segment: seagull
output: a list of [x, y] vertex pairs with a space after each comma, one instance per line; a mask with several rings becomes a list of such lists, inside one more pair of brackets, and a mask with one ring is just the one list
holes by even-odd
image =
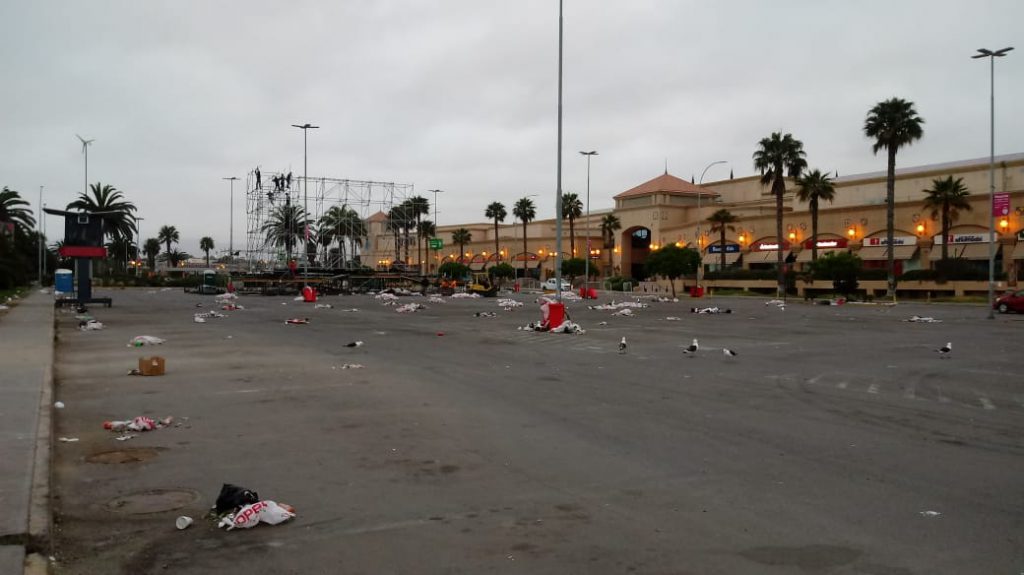
[[354, 341], [349, 343], [348, 343], [344, 346], [350, 348], [360, 347], [364, 345], [364, 341]]
[[626, 338], [622, 337], [618, 347], [619, 354], [623, 354], [627, 352], [627, 345]]
[[699, 346], [697, 338], [694, 338], [692, 344], [683, 350], [684, 355], [688, 355], [693, 356], [690, 354], [696, 354], [699, 348]]
[[952, 347], [951, 342], [947, 342], [945, 346], [935, 350], [939, 355], [940, 359], [944, 359], [951, 353]]
[[735, 357], [739, 354], [735, 351], [727, 348], [723, 348], [723, 354], [728, 357]]

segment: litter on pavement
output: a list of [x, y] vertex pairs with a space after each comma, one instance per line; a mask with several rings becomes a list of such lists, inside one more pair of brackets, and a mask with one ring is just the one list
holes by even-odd
[[74, 437], [60, 437], [57, 441], [68, 443], [78, 442], [80, 438]]
[[144, 416], [138, 416], [129, 420], [111, 421], [107, 421], [102, 424], [104, 429], [116, 432], [122, 432], [126, 431], [141, 432], [149, 431], [170, 426], [174, 420], [170, 416], [157, 420]]
[[722, 313], [727, 314], [731, 314], [732, 310], [728, 308], [722, 309], [715, 306], [700, 308], [695, 307], [690, 309], [691, 313], [702, 314], [718, 314]]
[[80, 331], [89, 331], [100, 330], [104, 329], [104, 324], [94, 319], [88, 319], [90, 320], [80, 321], [79, 326]]
[[311, 323], [309, 318], [291, 318], [286, 320], [285, 319], [285, 324], [294, 325], [303, 325]]
[[237, 512], [231, 513], [221, 519], [217, 528], [224, 527], [229, 531], [238, 528], [246, 529], [254, 527], [260, 523], [275, 525], [288, 521], [296, 516], [295, 509], [286, 504], [280, 504], [270, 500], [263, 500], [255, 503], [243, 506]]
[[907, 322], [926, 323], [942, 323], [942, 320], [939, 320], [932, 317], [913, 315], [912, 317], [903, 321]]
[[395, 311], [399, 313], [409, 313], [418, 311], [423, 309], [427, 309], [425, 305], [413, 302], [397, 307]]
[[127, 347], [141, 347], [145, 345], [158, 345], [163, 343], [167, 340], [153, 336], [143, 335], [134, 337], [128, 344]]

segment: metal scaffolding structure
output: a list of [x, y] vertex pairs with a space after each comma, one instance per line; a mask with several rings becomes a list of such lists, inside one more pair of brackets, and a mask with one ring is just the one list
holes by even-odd
[[[273, 172], [261, 172], [258, 184], [254, 170], [246, 175], [246, 210], [247, 222], [245, 259], [251, 272], [271, 271], [288, 265], [285, 248], [268, 241], [267, 224], [287, 206], [294, 206], [301, 212], [304, 201], [303, 195], [304, 185], [302, 176]], [[355, 212], [364, 223], [370, 215], [379, 212], [389, 213], [394, 206], [401, 204], [413, 196], [414, 185], [406, 184], [321, 177], [317, 178], [309, 177], [308, 197], [309, 217], [314, 227], [310, 231], [311, 237], [315, 232], [315, 226], [327, 211], [334, 207], [344, 207]], [[324, 248], [322, 255], [318, 250], [317, 261], [322, 267], [336, 268], [343, 267], [344, 263], [328, 256], [329, 251]], [[297, 260], [302, 257], [302, 230], [298, 230], [299, 239], [294, 247], [292, 257]], [[279, 177], [281, 182], [280, 187], [276, 181]], [[357, 253], [346, 258], [351, 260]]]

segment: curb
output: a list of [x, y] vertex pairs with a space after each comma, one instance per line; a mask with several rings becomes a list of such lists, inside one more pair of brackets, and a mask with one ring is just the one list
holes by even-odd
[[36, 432], [36, 443], [32, 474], [32, 481], [29, 502], [28, 531], [28, 543], [23, 575], [43, 575], [49, 572], [46, 555], [52, 554], [52, 547], [51, 470], [53, 419], [53, 374], [54, 370], [56, 315], [52, 307], [49, 328], [50, 355], [44, 370], [40, 400], [38, 426]]

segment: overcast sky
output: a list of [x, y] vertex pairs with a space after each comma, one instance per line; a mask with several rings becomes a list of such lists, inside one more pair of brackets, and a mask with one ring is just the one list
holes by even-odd
[[[11, 1], [1, 3], [0, 181], [35, 203], [42, 184], [48, 206], [63, 207], [82, 190], [84, 163], [76, 133], [96, 140], [89, 151], [89, 179], [118, 187], [138, 206], [145, 238], [167, 223], [181, 231], [183, 249], [197, 255], [199, 237], [211, 235], [220, 250], [228, 247], [229, 175], [243, 177], [253, 166], [302, 172], [302, 132], [289, 125], [309, 122], [322, 127], [309, 135], [309, 175], [408, 183], [429, 200], [432, 187], [446, 190], [438, 199], [440, 224], [481, 221], [488, 202], [511, 203], [527, 194], [537, 194], [538, 217], [553, 217], [556, 184], [557, 0], [343, 1], [339, 2]], [[611, 208], [612, 196], [662, 173], [667, 158], [669, 172], [688, 179], [714, 160], [730, 162], [710, 169], [705, 181], [753, 174], [751, 156], [759, 139], [781, 129], [804, 142], [810, 166], [846, 175], [884, 169], [884, 156], [875, 157], [861, 130], [865, 114], [877, 101], [894, 96], [912, 100], [925, 121], [923, 139], [898, 155], [901, 167], [988, 156], [989, 142], [989, 62], [969, 58], [979, 46], [997, 50], [1020, 40], [1024, 1], [799, 0], [795, 1], [568, 0], [565, 4], [563, 189], [585, 196], [586, 162], [578, 150], [598, 150], [592, 164], [591, 208]], [[1024, 44], [996, 64], [996, 154], [1024, 152]], [[241, 183], [235, 194], [235, 246], [244, 246], [245, 215]]]

